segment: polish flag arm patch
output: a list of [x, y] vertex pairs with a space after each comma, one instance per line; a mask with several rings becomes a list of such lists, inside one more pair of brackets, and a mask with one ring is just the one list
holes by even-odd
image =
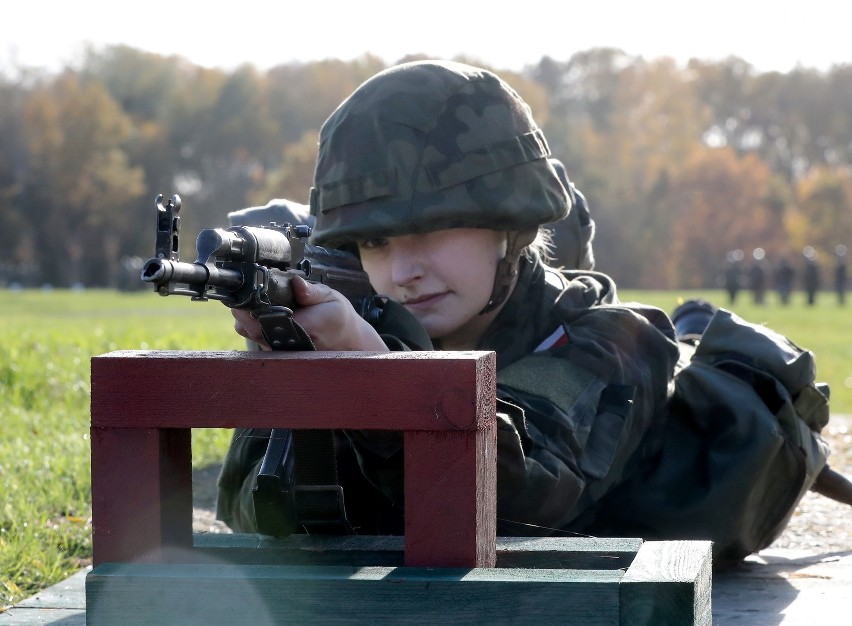
[[538, 352], [547, 350], [564, 345], [568, 343], [568, 336], [564, 326], [561, 325], [546, 338], [535, 348], [534, 352]]

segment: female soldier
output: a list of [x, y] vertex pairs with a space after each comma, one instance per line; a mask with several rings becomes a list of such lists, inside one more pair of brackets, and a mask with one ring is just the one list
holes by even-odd
[[[310, 209], [316, 220], [311, 243], [356, 251], [376, 293], [402, 304], [427, 332], [435, 348], [445, 350], [494, 350], [497, 356], [498, 436], [498, 535], [544, 535], [562, 531], [609, 532], [647, 537], [670, 532], [643, 518], [623, 520], [610, 496], [632, 483], [630, 497], [638, 497], [658, 458], [679, 351], [672, 322], [659, 309], [618, 302], [615, 285], [606, 275], [574, 268], [558, 272], [544, 264], [539, 227], [570, 215], [575, 197], [572, 187], [561, 182], [549, 159], [549, 148], [527, 105], [512, 88], [491, 72], [457, 63], [428, 61], [405, 64], [383, 71], [364, 83], [334, 111], [322, 128]], [[401, 436], [360, 430], [338, 438], [342, 480], [351, 519], [363, 532], [399, 532], [403, 504]], [[300, 307], [293, 316], [320, 349], [381, 351], [414, 344], [389, 336], [360, 317], [343, 296], [327, 287], [296, 280], [294, 287]], [[237, 531], [255, 531], [259, 522], [250, 497], [265, 443], [250, 431], [238, 431], [220, 478], [219, 517]], [[260, 326], [247, 312], [234, 310], [236, 332], [263, 344]], [[590, 248], [590, 226], [576, 236]]]

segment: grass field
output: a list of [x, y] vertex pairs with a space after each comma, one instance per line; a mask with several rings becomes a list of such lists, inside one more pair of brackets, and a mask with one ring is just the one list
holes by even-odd
[[[47, 585], [57, 582], [87, 563], [91, 556], [89, 412], [89, 363], [92, 356], [118, 349], [240, 349], [245, 343], [232, 331], [232, 318], [225, 307], [217, 303], [194, 303], [185, 298], [161, 298], [150, 292], [126, 294], [104, 291], [0, 292], [0, 422], [4, 431], [0, 443], [0, 491], [3, 495], [3, 507], [0, 511], [0, 608], [16, 602]], [[208, 430], [193, 432], [193, 462], [201, 466], [220, 460], [228, 441], [228, 432]]]
[[[195, 304], [184, 298], [160, 298], [149, 292], [126, 294], [104, 291], [0, 292], [0, 422], [4, 431], [0, 443], [0, 491], [3, 495], [3, 507], [0, 511], [0, 610], [73, 573], [91, 559], [91, 522], [89, 450], [89, 361], [92, 356], [119, 349], [241, 349], [244, 341], [233, 333], [230, 314], [220, 303]], [[826, 293], [816, 307], [806, 308], [799, 293], [791, 306], [782, 308], [772, 301], [767, 306], [755, 307], [746, 293], [732, 310], [752, 322], [763, 323], [789, 336], [797, 344], [816, 352], [819, 379], [831, 383], [833, 411], [852, 414], [852, 317]], [[220, 461], [228, 443], [228, 431], [194, 431], [193, 436], [193, 464], [203, 466]], [[702, 296], [721, 305], [722, 292], [621, 292], [622, 300], [639, 300], [671, 311], [681, 298]]]

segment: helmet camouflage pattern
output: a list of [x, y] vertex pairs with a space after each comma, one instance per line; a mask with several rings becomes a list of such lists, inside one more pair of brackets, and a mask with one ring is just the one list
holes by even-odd
[[366, 81], [332, 113], [321, 129], [319, 151], [310, 203], [316, 222], [311, 242], [331, 248], [359, 240], [463, 227], [511, 231], [528, 231], [566, 216], [572, 201], [548, 160], [550, 150], [527, 105], [509, 85], [489, 71], [454, 62], [422, 61], [391, 67]]

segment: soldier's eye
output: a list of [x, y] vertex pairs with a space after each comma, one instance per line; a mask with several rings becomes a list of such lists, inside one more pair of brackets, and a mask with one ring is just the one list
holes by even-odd
[[358, 245], [359, 249], [374, 249], [382, 247], [387, 244], [387, 238], [374, 238], [359, 242]]

